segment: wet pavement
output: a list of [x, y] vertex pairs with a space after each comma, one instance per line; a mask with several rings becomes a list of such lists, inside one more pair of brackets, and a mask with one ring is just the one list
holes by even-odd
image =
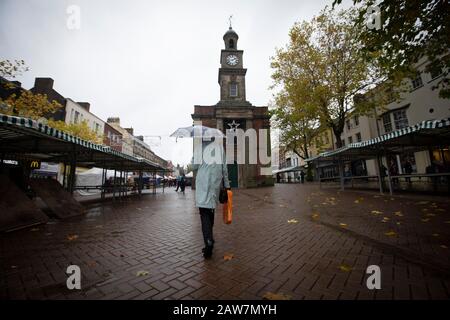
[[[0, 298], [5, 299], [261, 299], [269, 293], [292, 299], [448, 299], [450, 295], [450, 207], [448, 198], [417, 196], [381, 196], [373, 192], [338, 191], [332, 188], [319, 189], [317, 185], [281, 184], [271, 188], [235, 190], [233, 224], [225, 225], [221, 219], [221, 207], [216, 212], [215, 234], [216, 244], [212, 259], [204, 261], [201, 252], [203, 246], [199, 216], [194, 204], [194, 193], [189, 188], [184, 195], [167, 188], [164, 193], [134, 197], [122, 201], [88, 204], [88, 212], [85, 216], [63, 221], [53, 220], [48, 224], [0, 235]], [[81, 290], [69, 290], [66, 286], [66, 267], [74, 264], [81, 268]], [[369, 290], [366, 285], [366, 267], [377, 264], [381, 269], [381, 290]]]

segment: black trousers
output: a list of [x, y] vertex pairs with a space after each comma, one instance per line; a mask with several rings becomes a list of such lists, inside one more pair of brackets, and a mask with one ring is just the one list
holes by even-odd
[[213, 232], [214, 218], [215, 211], [214, 209], [204, 208], [199, 208], [201, 220], [203, 237], [204, 239], [205, 246], [207, 246], [209, 241], [210, 246], [212, 244], [214, 240], [213, 236]]

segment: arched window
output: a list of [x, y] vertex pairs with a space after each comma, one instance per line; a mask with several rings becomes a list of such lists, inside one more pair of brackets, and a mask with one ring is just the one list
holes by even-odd
[[235, 40], [231, 39], [229, 41], [229, 47], [230, 49], [234, 49], [234, 41]]

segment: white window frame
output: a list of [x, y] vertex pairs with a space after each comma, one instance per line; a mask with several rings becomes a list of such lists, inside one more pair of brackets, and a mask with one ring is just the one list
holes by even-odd
[[[406, 109], [398, 109], [400, 110], [395, 110], [392, 112], [393, 116], [394, 124], [395, 129], [398, 130], [406, 127], [409, 126], [409, 123], [406, 111]], [[396, 115], [400, 115], [398, 114], [400, 114], [403, 116], [397, 119], [396, 120]]]

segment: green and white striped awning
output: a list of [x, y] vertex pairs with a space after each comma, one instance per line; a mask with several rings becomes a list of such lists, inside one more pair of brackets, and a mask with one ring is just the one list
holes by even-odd
[[307, 162], [312, 162], [324, 159], [330, 160], [337, 157], [342, 158], [372, 158], [378, 154], [382, 148], [391, 152], [398, 152], [402, 150], [411, 149], [417, 150], [421, 149], [425, 149], [431, 146], [444, 145], [450, 143], [450, 118], [446, 118], [439, 120], [428, 120], [380, 136], [375, 138], [360, 142], [353, 143], [335, 150], [327, 151], [305, 160]]
[[[19, 151], [13, 151], [8, 144], [16, 144], [15, 150], [20, 147], [20, 143], [24, 138], [28, 136], [38, 140], [45, 139], [47, 143], [46, 151], [36, 151], [37, 154], [42, 154], [46, 152], [53, 155], [61, 153], [64, 146], [81, 148], [85, 153], [89, 153], [90, 158], [95, 159], [95, 155], [91, 152], [95, 152], [100, 156], [96, 157], [103, 162], [121, 162], [122, 166], [125, 162], [128, 167], [136, 167], [157, 170], [166, 170], [163, 167], [146, 159], [135, 157], [115, 150], [108, 146], [96, 144], [91, 142], [69, 134], [66, 132], [56, 129], [32, 119], [0, 114], [0, 140], [1, 142], [0, 149], [7, 154], [14, 152], [19, 153]], [[25, 149], [21, 151], [30, 153]], [[23, 145], [24, 149], [27, 146]], [[53, 142], [53, 149], [51, 141]]]

